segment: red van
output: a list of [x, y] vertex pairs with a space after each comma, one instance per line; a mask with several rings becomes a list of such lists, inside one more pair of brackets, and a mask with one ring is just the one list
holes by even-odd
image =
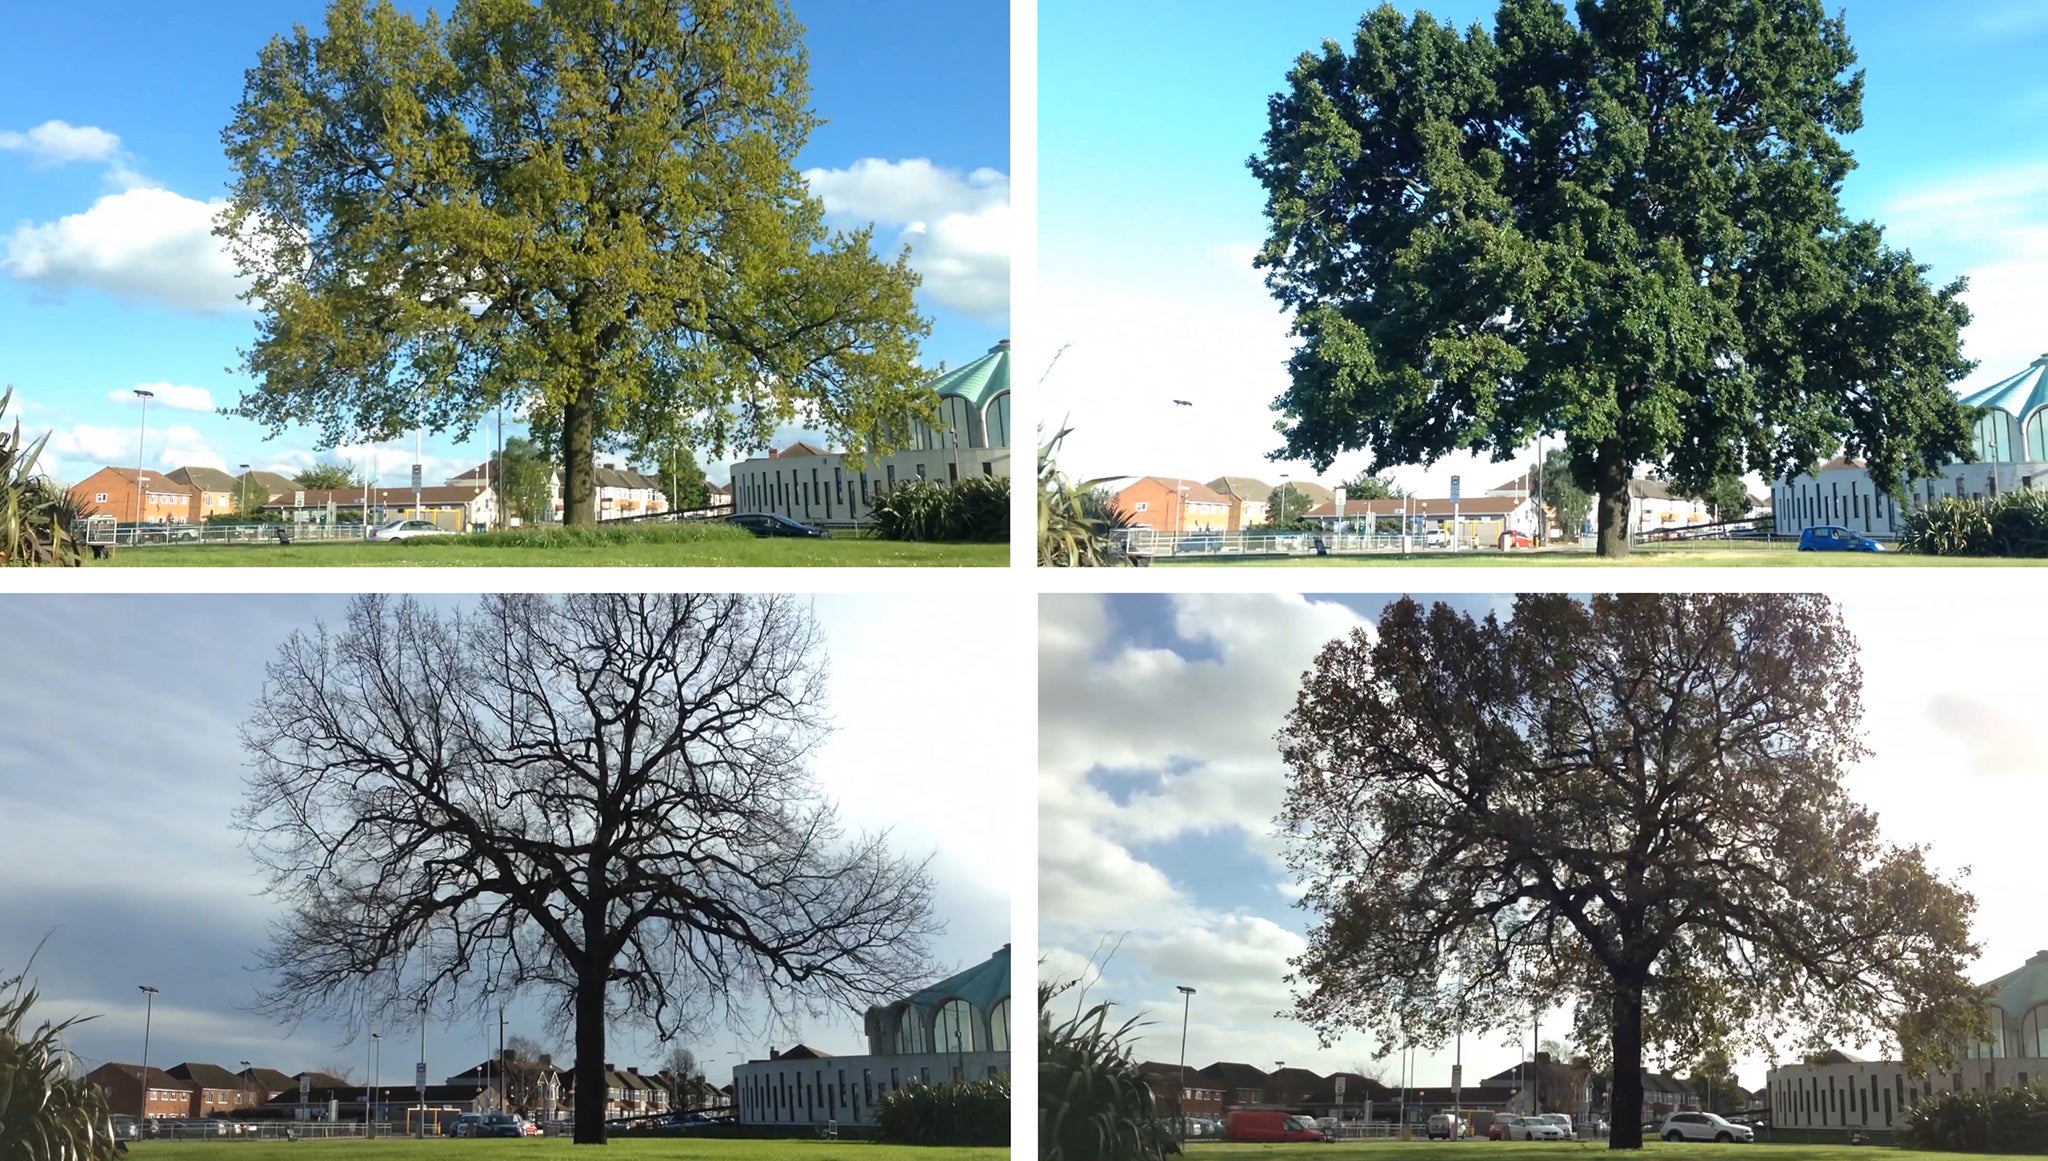
[[1257, 1110], [1235, 1109], [1227, 1114], [1224, 1130], [1225, 1140], [1241, 1142], [1315, 1142], [1324, 1140], [1323, 1134], [1308, 1124], [1306, 1119], [1278, 1110]]

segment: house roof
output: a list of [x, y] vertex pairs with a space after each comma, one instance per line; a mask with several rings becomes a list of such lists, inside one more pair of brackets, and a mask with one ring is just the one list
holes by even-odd
[[283, 492], [287, 493], [299, 487], [295, 480], [280, 473], [263, 470], [253, 470], [245, 474], [245, 478], [250, 478], [274, 495]]
[[258, 1067], [252, 1067], [243, 1070], [238, 1076], [249, 1081], [262, 1090], [269, 1093], [280, 1093], [288, 1089], [296, 1089], [297, 1083], [293, 1077], [278, 1070]]
[[[150, 1066], [147, 1070], [147, 1083], [150, 1088], [185, 1089], [191, 1082], [175, 1076], [156, 1066]], [[110, 1062], [100, 1067], [115, 1069], [125, 1073], [131, 1077], [144, 1077], [144, 1070], [141, 1065], [117, 1062]]]
[[2022, 967], [1994, 979], [1987, 986], [1993, 990], [1993, 1001], [2008, 1017], [2019, 1018], [2037, 1005], [2048, 1002], [2048, 950], [2043, 950], [2030, 957]]
[[784, 458], [792, 456], [812, 456], [827, 455], [831, 453], [802, 441], [796, 441], [779, 451], [770, 453], [772, 458]]
[[1316, 503], [1334, 502], [1334, 490], [1314, 481], [1298, 480], [1287, 480], [1276, 486], [1275, 490], [1290, 486]]
[[183, 1062], [167, 1070], [170, 1075], [195, 1082], [209, 1088], [224, 1089], [242, 1088], [244, 1082], [242, 1078], [220, 1066], [202, 1062]]
[[1534, 487], [1534, 473], [1530, 471], [1525, 472], [1488, 490], [1488, 495], [1530, 495]]
[[1011, 969], [1010, 946], [1006, 944], [986, 960], [920, 990], [908, 997], [909, 1005], [918, 1008], [931, 1008], [953, 998], [965, 999], [977, 1011], [987, 1013], [999, 1000], [1009, 997], [1011, 988]]
[[1266, 503], [1274, 487], [1252, 477], [1221, 476], [1207, 482], [1206, 486], [1222, 495], [1233, 496], [1255, 503]]
[[145, 469], [138, 473], [138, 468], [110, 466], [103, 470], [132, 483], [136, 482], [139, 474], [147, 479], [146, 490], [168, 494], [182, 492], [190, 493], [192, 489], [189, 485], [173, 478], [167, 473], [152, 469]]
[[1154, 476], [1141, 477], [1119, 490], [1119, 494], [1143, 483], [1150, 482], [1171, 494], [1180, 489], [1186, 490], [1188, 503], [1210, 503], [1227, 506], [1229, 498], [1192, 479], [1175, 480]]
[[806, 1045], [799, 1043], [780, 1053], [776, 1053], [771, 1049], [770, 1060], [801, 1059], [830, 1059], [833, 1054], [813, 1049]]
[[295, 1089], [299, 1079], [303, 1077], [310, 1080], [312, 1088], [316, 1090], [327, 1088], [345, 1088], [351, 1083], [343, 1078], [322, 1072], [315, 1071], [296, 1074], [291, 1078], [292, 1085]]
[[179, 468], [166, 474], [168, 478], [180, 481], [200, 490], [210, 492], [233, 492], [238, 490], [239, 482], [236, 477], [222, 470], [200, 466], [190, 466]]
[[945, 372], [931, 382], [930, 386], [940, 397], [957, 396], [966, 400], [977, 409], [984, 407], [997, 396], [1010, 390], [1010, 340], [1004, 339], [979, 358], [958, 368]]
[[1247, 1063], [1235, 1062], [1215, 1062], [1200, 1070], [1200, 1075], [1222, 1087], [1251, 1089], [1263, 1087], [1267, 1077], [1264, 1071]]

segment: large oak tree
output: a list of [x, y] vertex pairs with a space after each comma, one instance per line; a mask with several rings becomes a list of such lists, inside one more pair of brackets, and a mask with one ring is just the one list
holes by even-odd
[[457, 0], [448, 19], [412, 17], [385, 0], [333, 0], [321, 35], [300, 27], [264, 47], [224, 139], [236, 180], [220, 228], [262, 314], [245, 366], [257, 385], [236, 410], [277, 430], [294, 421], [316, 426], [327, 442], [389, 439], [419, 425], [464, 434], [501, 403], [522, 414], [539, 437], [559, 439], [567, 523], [596, 520], [595, 449], [676, 441], [717, 451], [764, 445], [776, 427], [800, 419], [863, 451], [901, 445], [913, 419], [934, 419], [937, 404], [916, 361], [928, 325], [916, 310], [907, 252], [886, 263], [872, 253], [872, 230], [833, 235], [793, 162], [813, 128], [801, 27], [780, 0]]
[[575, 1141], [603, 1143], [607, 1026], [623, 1018], [669, 1041], [760, 1005], [775, 1013], [833, 1005], [856, 1008], [898, 996], [926, 974], [932, 886], [923, 866], [892, 854], [884, 836], [845, 837], [806, 767], [823, 730], [824, 661], [810, 614], [789, 598], [738, 595], [490, 595], [475, 611], [437, 612], [409, 599], [364, 596], [351, 605], [345, 626], [294, 634], [281, 648], [243, 737], [254, 767], [240, 825], [288, 913], [272, 927], [266, 1008], [294, 1019], [309, 1013], [418, 1012], [460, 1001], [494, 1006], [517, 990], [554, 996], [574, 1031]]
[[1612, 1147], [1639, 1147], [1645, 1050], [1682, 1062], [1743, 1045], [1769, 1052], [1793, 1030], [1810, 1043], [1879, 1041], [1898, 1046], [1915, 1072], [1943, 1064], [1984, 1028], [1983, 995], [1962, 976], [1977, 952], [1968, 931], [1975, 899], [1929, 869], [1924, 849], [1885, 842], [1875, 815], [1848, 798], [1842, 778], [1860, 757], [1861, 679], [1854, 640], [1824, 596], [1627, 594], [1582, 601], [1548, 593], [1518, 597], [1511, 617], [1482, 619], [1404, 599], [1387, 607], [1375, 629], [1331, 642], [1318, 654], [1278, 740], [1292, 775], [1281, 823], [1316, 926], [1295, 965], [1296, 1013], [1327, 1041], [1353, 1028], [1373, 1032], [1385, 1046], [1440, 1045], [1455, 1033], [1524, 1030], [1533, 1010], [1574, 1002], [1576, 1041], [1612, 1070]]
[[1962, 280], [1934, 290], [1910, 255], [1887, 246], [1877, 224], [1847, 218], [1839, 194], [1853, 162], [1839, 137], [1860, 127], [1862, 80], [1842, 20], [1828, 18], [1820, 0], [1577, 0], [1503, 0], [1492, 28], [1457, 29], [1383, 5], [1361, 22], [1349, 50], [1334, 41], [1302, 56], [1269, 106], [1270, 128], [1251, 168], [1268, 193], [1269, 238], [1257, 260], [1302, 341], [1290, 363], [1291, 385], [1276, 402], [1286, 446], [1275, 457], [1308, 459], [1320, 470], [1346, 450], [1371, 451], [1374, 470], [1470, 449], [1509, 459], [1540, 433], [1562, 433], [1578, 485], [1598, 496], [1599, 553], [1625, 555], [1630, 473], [1654, 468], [1695, 494], [1717, 477], [1800, 472], [1842, 448], [1888, 487], [1967, 455], [1968, 416], [1949, 387], [1973, 366], [1959, 354]]

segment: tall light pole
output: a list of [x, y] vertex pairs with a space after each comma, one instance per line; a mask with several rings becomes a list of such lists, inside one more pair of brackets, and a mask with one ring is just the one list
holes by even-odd
[[426, 1114], [425, 1087], [426, 1083], [426, 1065], [427, 1001], [424, 996], [419, 1004], [420, 1026], [420, 1047], [417, 1074], [417, 1084], [419, 1104], [419, 1115], [416, 1136], [423, 1140], [425, 1136]]
[[238, 516], [245, 519], [249, 516], [249, 485], [251, 481], [249, 477], [251, 464], [243, 463], [239, 465], [242, 474], [238, 496]]
[[155, 987], [147, 985], [138, 985], [139, 989], [145, 993], [146, 1012], [145, 1023], [145, 1040], [143, 1050], [141, 1073], [141, 1088], [142, 1094], [140, 1116], [140, 1121], [147, 1121], [147, 1115], [150, 1087], [148, 1073], [148, 1049], [153, 1012], [153, 997], [161, 991]]
[[[1183, 534], [1185, 526], [1185, 516], [1186, 496], [1183, 488], [1184, 478], [1177, 476], [1175, 497], [1176, 505], [1176, 552], [1178, 548], [1178, 541]], [[1193, 405], [1191, 401], [1180, 399], [1171, 400], [1175, 407], [1191, 409]]]
[[375, 1098], [379, 1088], [379, 1075], [381, 1063], [381, 1034], [372, 1032], [371, 1038], [373, 1062], [371, 1066], [371, 1089], [372, 1099], [371, 1104], [374, 1108]]
[[133, 394], [141, 400], [141, 420], [138, 439], [137, 493], [135, 507], [136, 514], [135, 523], [138, 527], [135, 536], [138, 543], [140, 539], [139, 527], [142, 522], [144, 473], [146, 469], [146, 433], [147, 403], [155, 395], [152, 391], [138, 387], [131, 390]]
[[1186, 1123], [1184, 1113], [1184, 1101], [1187, 1084], [1185, 1064], [1185, 1053], [1191, 997], [1197, 989], [1184, 985], [1177, 985], [1177, 989], [1184, 997], [1183, 1035], [1181, 1041], [1179, 1064], [1179, 1086], [1176, 1102], [1176, 1113], [1179, 1137], [1185, 1143]]
[[242, 1087], [244, 1107], [252, 1103], [249, 1099], [249, 1091], [251, 1078], [247, 1075], [253, 1065], [247, 1060], [240, 1061], [243, 1071], [243, 1083]]

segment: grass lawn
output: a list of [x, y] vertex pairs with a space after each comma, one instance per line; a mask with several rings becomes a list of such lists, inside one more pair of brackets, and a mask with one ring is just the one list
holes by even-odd
[[1284, 567], [1294, 566], [1435, 567], [1790, 567], [2004, 567], [2048, 564], [2048, 560], [2028, 559], [1934, 557], [1888, 551], [1881, 553], [1801, 553], [1793, 542], [1697, 541], [1642, 544], [1625, 558], [1608, 560], [1585, 548], [1554, 548], [1511, 551], [1486, 550], [1452, 553], [1440, 550], [1403, 556], [1391, 553], [1349, 556], [1288, 556], [1233, 558], [1157, 558], [1154, 566], [1191, 566]]
[[701, 1140], [684, 1137], [613, 1141], [602, 1149], [577, 1149], [568, 1137], [509, 1140], [396, 1139], [311, 1141], [163, 1141], [130, 1144], [130, 1158], [139, 1161], [377, 1161], [566, 1161], [571, 1157], [637, 1161], [658, 1158], [662, 1161], [1007, 1161], [1011, 1152], [1000, 1148], [928, 1148], [880, 1145], [858, 1141]]
[[847, 536], [823, 540], [788, 538], [764, 539], [736, 529], [665, 525], [626, 529], [521, 531], [390, 543], [308, 542], [295, 544], [151, 545], [119, 549], [110, 561], [94, 562], [97, 567], [660, 567], [713, 566], [756, 567], [1007, 566], [1009, 545], [906, 542]]
[[[1280, 1145], [1190, 1142], [1186, 1155], [1189, 1161], [1247, 1161], [1252, 1158], [1339, 1161], [1550, 1161], [1594, 1161], [1613, 1155], [1604, 1142], [1429, 1142], [1363, 1141], [1326, 1144], [1292, 1144]], [[1769, 1144], [1735, 1145], [1649, 1141], [1642, 1153], [1651, 1161], [1938, 1161], [1969, 1161], [2009, 1155], [1939, 1153], [1878, 1146]]]

